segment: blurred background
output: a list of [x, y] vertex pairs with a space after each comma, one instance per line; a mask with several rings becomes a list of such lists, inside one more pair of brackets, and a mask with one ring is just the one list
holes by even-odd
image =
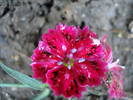
[[[100, 37], [104, 34], [108, 34], [108, 40], [112, 47], [114, 52], [114, 57], [115, 61], [118, 57], [120, 60], [120, 65], [126, 66], [125, 73], [124, 85], [127, 96], [123, 100], [133, 100], [133, 0], [0, 0], [0, 61], [9, 66], [17, 70], [30, 76], [32, 76], [32, 72], [29, 65], [31, 62], [30, 56], [31, 56], [34, 49], [37, 45], [42, 33], [47, 32], [47, 28], [55, 28], [55, 24], [56, 25], [61, 22], [70, 25], [74, 25], [79, 26], [82, 28], [87, 24], [90, 28], [90, 29], [97, 33]], [[36, 91], [31, 89], [19, 88], [0, 88], [0, 100], [31, 100], [41, 91]], [[17, 81], [8, 75], [0, 68], [0, 82], [11, 83], [17, 83]], [[108, 100], [106, 96], [97, 96], [93, 95], [85, 95], [82, 100]], [[52, 92], [45, 100], [66, 100], [61, 97], [55, 97]]]

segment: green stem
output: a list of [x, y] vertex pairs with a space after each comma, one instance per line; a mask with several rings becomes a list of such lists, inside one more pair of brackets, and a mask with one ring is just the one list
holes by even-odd
[[100, 96], [107, 95], [107, 93], [100, 92], [96, 90], [91, 90], [93, 89], [89, 88], [88, 92], [94, 95]]
[[4, 83], [0, 83], [0, 87], [10, 87], [23, 88], [30, 88], [30, 86], [22, 84], [16, 84]]
[[45, 90], [43, 92], [33, 99], [31, 100], [41, 100], [45, 98], [50, 94], [50, 90], [47, 88], [45, 88]]

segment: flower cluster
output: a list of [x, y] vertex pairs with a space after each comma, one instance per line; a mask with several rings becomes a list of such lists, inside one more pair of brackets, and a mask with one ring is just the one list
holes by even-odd
[[43, 33], [42, 38], [39, 42], [38, 46], [34, 51], [33, 55], [32, 56], [32, 63], [31, 65], [34, 73], [33, 77], [42, 80], [42, 82], [49, 84], [50, 88], [54, 91], [55, 95], [62, 95], [66, 97], [66, 98], [73, 97], [80, 97], [82, 96], [82, 92], [85, 91], [87, 86], [91, 87], [95, 87], [101, 85], [107, 77], [107, 72], [111, 72], [113, 77], [112, 77], [108, 86], [110, 88], [109, 92], [112, 97], [120, 97], [123, 95], [122, 78], [120, 78], [120, 84], [118, 78], [122, 76], [119, 74], [121, 71], [115, 69], [122, 69], [122, 67], [116, 63], [113, 63], [112, 51], [109, 45], [106, 41], [106, 36], [105, 36], [100, 40], [98, 40], [98, 36], [93, 32], [86, 26], [82, 29], [78, 27], [73, 26], [69, 26], [62, 24], [58, 24], [55, 29], [50, 29], [49, 28], [48, 33]]

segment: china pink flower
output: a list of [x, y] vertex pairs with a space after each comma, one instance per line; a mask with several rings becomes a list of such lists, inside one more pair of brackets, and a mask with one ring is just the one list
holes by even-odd
[[112, 74], [111, 81], [108, 87], [109, 87], [108, 93], [109, 91], [110, 98], [121, 98], [125, 96], [123, 84], [123, 69], [124, 67], [117, 64], [119, 62], [115, 61], [117, 62], [111, 63], [113, 64], [109, 66], [112, 66], [110, 68], [111, 76]]
[[[113, 57], [112, 50], [110, 46], [106, 41], [107, 36], [105, 36], [102, 38], [102, 42], [105, 48], [104, 53], [105, 51], [105, 59], [108, 64], [107, 67], [108, 65], [108, 71], [110, 75], [110, 78], [112, 78], [107, 81], [110, 81], [107, 86], [108, 86], [109, 89], [108, 90], [109, 95], [110, 99], [115, 98], [121, 98], [125, 96], [123, 84], [123, 71], [125, 67], [118, 64], [119, 63], [119, 59], [116, 60], [118, 61], [113, 62]], [[107, 78], [109, 77], [104, 77]]]
[[48, 32], [43, 34], [38, 46], [34, 51], [33, 55], [32, 56], [32, 63], [31, 65], [34, 73], [33, 77], [34, 77], [43, 81], [42, 82], [49, 84], [50, 88], [54, 91], [55, 95], [62, 95], [68, 98], [71, 97], [80, 97], [82, 96], [82, 92], [85, 91], [87, 86], [92, 87], [93, 87], [101, 85], [102, 81], [106, 76], [106, 72], [108, 71], [107, 65], [112, 62], [112, 58], [111, 53], [112, 52], [109, 47], [104, 41], [103, 37], [102, 41], [98, 40], [98, 36], [93, 32], [86, 26], [82, 29], [79, 28], [79, 27], [63, 25], [64, 24], [58, 24], [55, 29], [49, 29]]

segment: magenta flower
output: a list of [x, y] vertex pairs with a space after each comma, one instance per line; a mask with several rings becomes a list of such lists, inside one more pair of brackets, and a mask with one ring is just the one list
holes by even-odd
[[50, 29], [47, 31], [49, 32], [42, 35], [42, 39], [39, 43], [38, 47], [34, 50], [34, 52], [32, 56], [32, 64], [31, 64], [34, 74], [34, 78], [40, 79], [41, 80], [45, 83], [49, 84], [50, 88], [54, 91], [55, 95], [62, 95], [68, 98], [69, 97], [81, 97], [83, 91], [85, 91], [87, 86], [92, 87], [99, 86], [102, 82], [102, 80], [106, 78], [106, 73], [108, 70], [107, 65], [112, 62], [112, 56], [111, 54], [112, 52], [109, 47], [104, 41], [104, 37], [101, 42], [95, 33], [93, 32], [86, 26], [82, 29], [78, 28], [74, 26], [69, 26], [61, 24], [60, 24], [56, 26], [56, 29]]
[[111, 76], [111, 81], [108, 87], [109, 88], [108, 93], [109, 91], [110, 98], [121, 98], [125, 96], [123, 84], [123, 71], [124, 67], [117, 64], [119, 62], [117, 61], [115, 62], [110, 65], [108, 66], [110, 66], [110, 70], [112, 77]]
[[[110, 99], [115, 98], [121, 98], [125, 96], [123, 84], [123, 71], [125, 67], [118, 64], [119, 63], [119, 59], [116, 60], [118, 61], [113, 62], [113, 57], [112, 50], [110, 46], [106, 41], [106, 37], [105, 35], [102, 39], [102, 42], [105, 47], [105, 53], [106, 57], [105, 57], [108, 64], [107, 67], [108, 65], [108, 71], [110, 75], [110, 77], [111, 79], [107, 81], [108, 83], [107, 85], [109, 89], [108, 90], [109, 95]], [[109, 77], [105, 77], [105, 79], [107, 78]]]

